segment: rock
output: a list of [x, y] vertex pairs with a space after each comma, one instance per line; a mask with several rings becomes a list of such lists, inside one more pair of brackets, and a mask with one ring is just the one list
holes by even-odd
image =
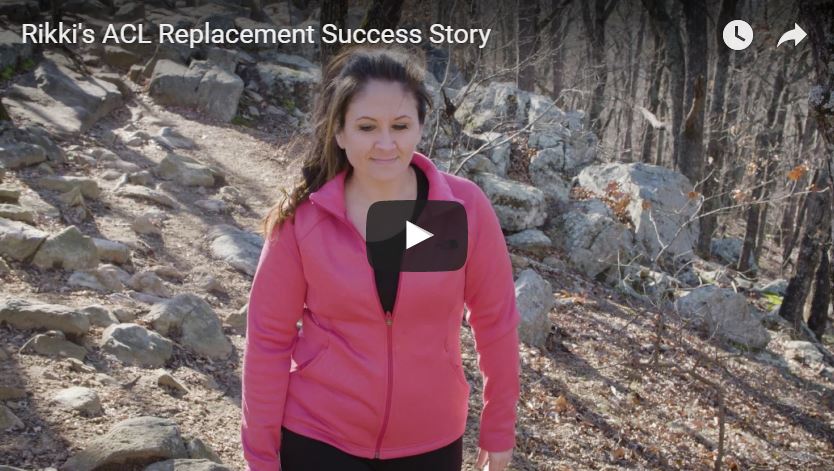
[[481, 187], [492, 203], [501, 225], [502, 229], [512, 232], [516, 232], [540, 226], [546, 221], [546, 211], [544, 195], [541, 190], [522, 183], [504, 179], [490, 173], [481, 173], [475, 176], [474, 181]]
[[671, 257], [676, 257], [682, 260], [691, 259], [698, 237], [698, 225], [697, 218], [690, 221], [698, 206], [698, 199], [688, 197], [693, 188], [687, 178], [681, 174], [662, 167], [640, 163], [612, 163], [590, 166], [583, 169], [577, 178], [579, 185], [600, 194], [606, 194], [611, 182], [617, 183], [624, 198], [628, 198], [626, 211], [634, 228], [635, 242], [639, 244], [650, 259], [655, 258], [660, 252], [662, 246], [668, 245], [664, 253]]
[[567, 202], [569, 198], [570, 190], [570, 183], [566, 177], [567, 171], [567, 159], [566, 154], [569, 150], [564, 147], [555, 147], [541, 150], [536, 153], [531, 160], [528, 171], [531, 180], [535, 186], [543, 191], [550, 204], [557, 204]]
[[555, 245], [565, 254], [569, 263], [577, 270], [592, 278], [604, 281], [612, 281], [616, 279], [618, 263], [624, 263], [631, 259], [635, 250], [632, 233], [629, 228], [615, 219], [611, 210], [605, 203], [595, 200], [571, 201], [564, 212], [555, 218], [548, 232]]
[[222, 213], [226, 212], [227, 208], [226, 204], [223, 200], [209, 199], [205, 199], [201, 200], [194, 201], [195, 206], [207, 212], [214, 213]]
[[186, 439], [186, 445], [190, 458], [197, 460], [208, 460], [217, 463], [222, 463], [222, 461], [214, 451], [198, 437], [195, 437], [190, 439]]
[[118, 8], [113, 16], [113, 20], [116, 21], [130, 22], [145, 18], [145, 6], [144, 2], [128, 2], [123, 4]]
[[167, 298], [171, 296], [171, 292], [162, 279], [157, 276], [157, 274], [151, 271], [143, 271], [133, 275], [126, 285], [140, 292], [164, 298]]
[[791, 360], [797, 361], [810, 366], [815, 366], [824, 362], [824, 358], [821, 352], [817, 349], [815, 345], [807, 341], [794, 340], [785, 342], [785, 358]]
[[0, 431], [4, 431], [24, 428], [24, 425], [20, 419], [9, 409], [4, 405], [0, 404]]
[[121, 361], [126, 364], [152, 368], [158, 368], [164, 366], [173, 353], [173, 343], [160, 335], [137, 324], [125, 323], [111, 325], [103, 332], [100, 344], [102, 350], [115, 356]]
[[225, 322], [228, 325], [239, 332], [245, 333], [246, 329], [248, 308], [248, 303], [236, 311], [226, 317]]
[[27, 395], [26, 391], [21, 388], [6, 386], [0, 386], [0, 401], [4, 401], [26, 399]]
[[536, 253], [543, 253], [552, 247], [552, 242], [550, 238], [541, 231], [537, 229], [528, 229], [506, 237], [507, 242], [511, 247]]
[[773, 294], [784, 297], [786, 293], [788, 285], [788, 281], [784, 279], [776, 279], [762, 285], [755, 290], [761, 293], [766, 293]]
[[113, 265], [102, 265], [95, 269], [74, 271], [67, 281], [69, 285], [89, 288], [97, 291], [108, 292], [118, 292], [123, 290], [125, 285], [130, 278], [129, 274], [123, 270]]
[[216, 47], [211, 47], [207, 49], [206, 59], [209, 64], [216, 66], [230, 73], [235, 73], [238, 60], [238, 51], [231, 49], [227, 49]]
[[88, 151], [88, 155], [92, 156], [95, 160], [96, 165], [100, 168], [105, 169], [111, 169], [129, 173], [140, 172], [141, 168], [137, 165], [133, 163], [125, 161], [115, 153], [105, 148], [94, 148]]
[[[0, 185], [0, 203], [17, 204], [19, 200], [21, 195], [20, 190], [11, 187], [6, 185]], [[2, 172], [1, 168], [0, 172]]]
[[61, 53], [53, 51], [44, 51], [43, 58], [34, 70], [24, 75], [19, 82], [8, 89], [4, 98], [4, 105], [14, 120], [30, 121], [43, 125], [47, 130], [60, 136], [69, 136], [87, 131], [96, 121], [123, 104], [122, 96], [117, 87], [111, 83], [80, 72], [71, 59]]
[[34, 353], [46, 356], [73, 358], [83, 361], [87, 354], [87, 350], [81, 346], [66, 340], [64, 334], [59, 331], [50, 331], [43, 334], [38, 334], [34, 336], [21, 347], [20, 353]]
[[[721, 239], [711, 239], [710, 250], [713, 256], [725, 264], [733, 266], [737, 266], [741, 256], [743, 241], [738, 238], [725, 238]], [[752, 267], [756, 267], [753, 254], [751, 253], [748, 259]]]
[[128, 183], [131, 183], [136, 185], [147, 186], [151, 184], [154, 178], [150, 171], [144, 170], [143, 171], [133, 172], [126, 174], [126, 179]]
[[86, 416], [95, 417], [103, 414], [102, 406], [98, 395], [94, 390], [84, 387], [79, 387], [75, 386], [61, 390], [53, 396], [52, 402], [63, 408], [73, 410], [81, 413]]
[[518, 89], [512, 82], [491, 82], [486, 86], [474, 87], [470, 89], [456, 110], [455, 117], [464, 127], [468, 131], [476, 133], [493, 131], [500, 126], [506, 123], [520, 127], [526, 123], [530, 99], [530, 93]]
[[166, 459], [187, 457], [187, 453], [175, 421], [168, 419], [146, 416], [128, 419], [118, 423], [106, 434], [90, 441], [84, 450], [71, 457], [62, 467], [62, 471], [91, 471], [99, 469], [128, 469], [132, 467], [145, 465]]
[[195, 186], [210, 187], [215, 185], [215, 173], [208, 167], [190, 158], [173, 154], [168, 154], [160, 163], [154, 172], [162, 179], [171, 180], [186, 186]]
[[554, 304], [552, 289], [550, 284], [530, 268], [522, 271], [515, 283], [516, 302], [521, 318], [519, 326], [519, 339], [531, 346], [543, 347], [551, 326], [548, 315]]
[[320, 79], [320, 73], [317, 67], [300, 68], [291, 66], [287, 63], [282, 64], [271, 61], [259, 61], [255, 66], [255, 70], [262, 86], [263, 93], [267, 98], [271, 98], [289, 111], [297, 108], [304, 112], [311, 111], [313, 100], [313, 94]]
[[87, 198], [96, 199], [99, 197], [101, 192], [97, 182], [93, 179], [86, 177], [71, 176], [56, 175], [38, 178], [35, 183], [39, 187], [55, 191], [64, 192], [68, 192], [76, 187], [80, 188], [82, 195]]
[[0, 258], [0, 277], [4, 276], [10, 273], [11, 272], [11, 268], [6, 261], [2, 258]]
[[102, 58], [104, 63], [117, 69], [125, 70], [129, 69], [132, 65], [136, 64], [142, 60], [142, 57], [135, 53], [114, 45], [105, 45]]
[[221, 322], [211, 306], [198, 296], [193, 294], [181, 294], [170, 300], [153, 306], [146, 318], [153, 326], [154, 330], [167, 337], [179, 334], [180, 339], [179, 343], [195, 353], [211, 358], [222, 359], [227, 357], [232, 351], [232, 346], [223, 333]]
[[36, 253], [32, 263], [42, 269], [62, 268], [68, 270], [95, 268], [99, 263], [96, 246], [91, 238], [82, 234], [75, 226], [70, 226], [59, 233], [48, 237]]
[[211, 253], [213, 257], [224, 261], [243, 273], [253, 276], [256, 270], [263, 244], [263, 239], [256, 234], [244, 231], [229, 225], [223, 225], [213, 226], [208, 236], [211, 241]]
[[232, 186], [224, 186], [217, 192], [223, 201], [230, 203], [235, 204], [246, 207], [246, 198], [242, 195], [238, 189]]
[[157, 385], [161, 387], [167, 388], [177, 395], [184, 395], [189, 392], [187, 388], [170, 374], [163, 370], [156, 372], [154, 380]]
[[723, 339], [731, 341], [751, 349], [757, 350], [766, 347], [771, 337], [753, 312], [744, 295], [735, 292], [731, 289], [723, 288], [707, 285], [681, 294], [675, 302], [675, 308], [678, 313], [694, 322], [696, 326], [704, 330], [708, 336], [717, 335]]
[[97, 305], [93, 305], [80, 309], [80, 312], [86, 315], [92, 325], [102, 327], [107, 327], [113, 324], [118, 324], [120, 321], [112, 312], [103, 306]]
[[[1, 347], [0, 349], [0, 362], [7, 360], [10, 358], [8, 354]], [[3, 388], [1, 387], [0, 387], [1, 390]]]
[[47, 238], [47, 234], [24, 223], [16, 221], [0, 218], [0, 256], [19, 261], [25, 260], [32, 256]]
[[205, 111], [211, 116], [221, 121], [228, 122], [237, 114], [237, 106], [244, 87], [242, 79], [236, 75], [203, 61], [194, 61], [187, 67], [167, 59], [163, 59], [156, 62], [150, 82], [148, 92], [158, 103], [166, 105], [195, 106]]
[[128, 262], [130, 258], [130, 248], [122, 243], [105, 239], [93, 238], [98, 257], [101, 261], [113, 262], [119, 264], [124, 264]]
[[159, 191], [142, 186], [134, 185], [124, 185], [114, 192], [116, 195], [142, 201], [149, 201], [170, 208], [178, 208], [179, 204], [169, 196]]
[[156, 265], [149, 268], [148, 270], [158, 275], [163, 278], [173, 281], [177, 282], [181, 282], [185, 277], [185, 275], [174, 267], [162, 265]]
[[622, 267], [620, 271], [616, 287], [624, 293], [636, 298], [659, 305], [668, 300], [672, 300], [674, 296], [674, 290], [681, 288], [681, 282], [669, 275], [663, 272], [654, 271], [647, 267], [641, 266], [637, 264], [627, 264]]
[[37, 192], [32, 191], [22, 194], [19, 200], [20, 205], [25, 208], [31, 210], [41, 216], [58, 219], [62, 215], [61, 210], [43, 199]]
[[136, 232], [140, 234], [151, 235], [162, 235], [161, 226], [162, 222], [159, 219], [147, 214], [143, 214], [136, 217], [131, 223], [131, 228]]
[[[0, 34], [0, 70], [14, 70], [25, 61], [31, 60], [34, 48], [32, 42], [24, 43], [21, 37], [15, 32], [5, 28]], [[39, 15], [37, 3], [21, 2], [17, 2], [7, 1], [0, 8], [0, 15], [8, 16], [12, 21], [16, 22], [25, 23], [36, 19]]]
[[17, 205], [5, 204], [0, 204], [0, 218], [28, 223], [29, 224], [34, 224], [34, 213]]
[[147, 467], [142, 471], [231, 471], [231, 468], [205, 459], [174, 459], [155, 463]]
[[485, 132], [480, 134], [474, 133], [464, 133], [463, 143], [467, 150], [474, 151], [481, 149], [479, 152], [486, 156], [493, 166], [495, 174], [505, 178], [510, 161], [511, 147], [510, 141], [505, 134], [494, 132]]
[[45, 149], [37, 145], [23, 142], [21, 143], [6, 143], [0, 144], [0, 165], [8, 169], [17, 169], [23, 167], [35, 165], [47, 161]]
[[157, 142], [170, 149], [181, 148], [190, 149], [194, 147], [194, 142], [190, 139], [182, 135], [177, 131], [170, 127], [162, 127], [154, 138]]
[[58, 330], [68, 335], [75, 336], [81, 336], [89, 331], [90, 325], [88, 318], [83, 314], [72, 308], [60, 305], [33, 303], [20, 299], [8, 299], [0, 303], [0, 322], [6, 322], [18, 329], [33, 329]]

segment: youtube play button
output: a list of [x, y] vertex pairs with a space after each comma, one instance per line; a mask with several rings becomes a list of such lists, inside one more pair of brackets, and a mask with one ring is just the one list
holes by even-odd
[[366, 230], [366, 243], [369, 262], [376, 271], [428, 272], [435, 271], [453, 271], [462, 267], [466, 260], [467, 252], [467, 220], [464, 207], [457, 202], [428, 200], [397, 200], [377, 202], [370, 206], [367, 217]]

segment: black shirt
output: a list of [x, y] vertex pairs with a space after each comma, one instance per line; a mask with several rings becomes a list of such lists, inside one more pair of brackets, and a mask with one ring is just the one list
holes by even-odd
[[[385, 312], [390, 312], [393, 310], [396, 298], [400, 274], [400, 271], [382, 271], [374, 269], [377, 289], [382, 307]], [[428, 180], [424, 172], [418, 167], [412, 164], [417, 178], [417, 201], [422, 202], [428, 200]], [[388, 241], [391, 243], [396, 243], [401, 247], [405, 247], [405, 229], [396, 237]], [[418, 203], [415, 207], [415, 211], [411, 220], [416, 222], [416, 219], [422, 209], [423, 204]]]

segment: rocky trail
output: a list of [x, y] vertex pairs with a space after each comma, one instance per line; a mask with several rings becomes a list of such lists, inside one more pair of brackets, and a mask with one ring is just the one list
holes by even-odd
[[[77, 51], [83, 66], [59, 50], [25, 51], [13, 48], [27, 66], [4, 81], [2, 99], [14, 122], [0, 122], [0, 469], [243, 470], [239, 438], [241, 357], [244, 348], [247, 295], [263, 241], [257, 232], [261, 217], [299, 172], [298, 144], [318, 67], [311, 63], [315, 51], [206, 51], [107, 49]], [[491, 199], [507, 237], [516, 278], [516, 297], [521, 314], [522, 383], [513, 470], [638, 469], [712, 469], [720, 452], [724, 469], [829, 469], [834, 459], [834, 370], [811, 343], [791, 339], [788, 326], [775, 312], [785, 288], [770, 262], [762, 267], [754, 282], [731, 270], [741, 251], [738, 238], [713, 239], [715, 257], [707, 261], [692, 255], [698, 229], [692, 222], [691, 184], [681, 174], [659, 166], [607, 162], [580, 111], [557, 109], [547, 97], [523, 91], [508, 83], [488, 82], [464, 92], [462, 85], [446, 86], [449, 97], [461, 93], [455, 117], [463, 127], [457, 136], [438, 114], [430, 116], [422, 148], [442, 168], [456, 170], [476, 182]], [[465, 469], [474, 469], [482, 385], [470, 329], [460, 329], [464, 364], [472, 392], [464, 447]], [[245, 14], [230, 7], [204, 6], [187, 17], [194, 22], [211, 15], [245, 23]], [[146, 12], [152, 22], [175, 14], [157, 5]], [[272, 5], [276, 24], [288, 24], [283, 7]], [[429, 89], [440, 104], [440, 84], [429, 76]], [[182, 92], [195, 83], [203, 95], [191, 96]], [[129, 2], [123, 14], [134, 15]]]

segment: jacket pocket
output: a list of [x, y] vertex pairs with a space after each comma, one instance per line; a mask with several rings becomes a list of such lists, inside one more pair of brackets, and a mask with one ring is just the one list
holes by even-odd
[[292, 356], [292, 361], [291, 373], [300, 373], [311, 368], [320, 362], [329, 348], [329, 342], [321, 346], [311, 345], [310, 342], [300, 339]]
[[468, 382], [465, 376], [465, 372], [463, 367], [462, 362], [457, 362], [453, 355], [449, 350], [448, 345], [444, 345], [444, 352], [446, 359], [446, 363], [451, 369], [454, 376], [458, 381], [461, 384], [467, 388], [469, 388]]

